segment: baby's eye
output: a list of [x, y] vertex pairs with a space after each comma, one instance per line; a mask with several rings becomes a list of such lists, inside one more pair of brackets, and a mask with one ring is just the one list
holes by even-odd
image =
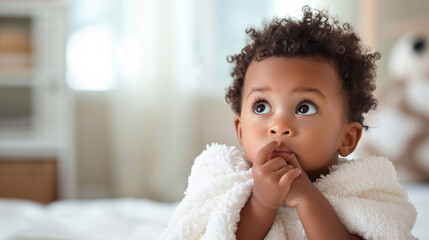
[[315, 105], [311, 103], [306, 102], [299, 105], [296, 111], [297, 114], [304, 115], [311, 115], [317, 113], [318, 111]]
[[254, 113], [259, 114], [266, 114], [270, 112], [271, 110], [268, 104], [269, 103], [263, 102], [259, 102], [254, 105]]

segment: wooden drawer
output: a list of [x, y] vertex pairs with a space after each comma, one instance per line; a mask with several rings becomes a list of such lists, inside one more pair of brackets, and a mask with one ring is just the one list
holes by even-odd
[[0, 157], [0, 197], [11, 198], [19, 198], [31, 200], [43, 203], [48, 203], [57, 199], [57, 162], [55, 158], [10, 158]]

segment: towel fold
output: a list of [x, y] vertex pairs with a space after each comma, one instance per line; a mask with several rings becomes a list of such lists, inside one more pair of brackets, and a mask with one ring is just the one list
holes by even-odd
[[[409, 201], [405, 192], [397, 180], [395, 169], [388, 159], [380, 157], [367, 157], [362, 159], [352, 160], [341, 159], [337, 165], [331, 167], [329, 174], [321, 177], [314, 184], [329, 201], [342, 223], [349, 232], [360, 236], [366, 239], [417, 239], [410, 234], [416, 218], [416, 211], [414, 207]], [[253, 183], [251, 165], [243, 153], [234, 147], [216, 144], [210, 144], [196, 159], [192, 168], [184, 198], [178, 206], [170, 220], [160, 239], [164, 240], [175, 239], [205, 239], [209, 240], [235, 239], [235, 233], [240, 217], [240, 212], [251, 194]], [[284, 205], [278, 211], [274, 222], [265, 239], [269, 240], [286, 239], [291, 240], [300, 239], [306, 239], [305, 233], [299, 219], [296, 209]]]

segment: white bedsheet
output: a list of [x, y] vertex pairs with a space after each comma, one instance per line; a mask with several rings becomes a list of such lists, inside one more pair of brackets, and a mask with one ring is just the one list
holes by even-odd
[[[119, 239], [132, 240], [138, 240], [157, 239], [178, 203], [161, 203], [143, 199], [111, 199], [89, 200], [65, 200], [52, 203], [48, 205], [41, 205], [33, 202], [21, 200], [0, 198], [0, 239], [15, 240], [39, 240], [43, 239], [52, 240], [80, 239], [103, 240]], [[411, 201], [416, 207], [418, 214], [416, 223], [412, 233], [421, 240], [429, 239], [429, 185], [405, 185]]]
[[33, 239], [59, 239], [92, 239], [97, 240], [124, 239], [128, 239], [132, 240], [137, 239], [157, 239], [161, 232], [165, 227], [167, 221], [177, 205], [177, 203], [172, 204], [160, 203], [142, 199], [114, 199], [92, 200], [66, 200], [55, 202], [45, 206], [29, 201], [6, 199], [0, 199], [0, 239], [16, 240]]

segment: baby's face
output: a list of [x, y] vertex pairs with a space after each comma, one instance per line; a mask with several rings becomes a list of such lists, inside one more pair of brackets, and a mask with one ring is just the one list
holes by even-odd
[[277, 139], [281, 140], [281, 144], [274, 155], [286, 158], [293, 153], [309, 176], [318, 176], [327, 172], [329, 167], [336, 162], [338, 155], [338, 150], [342, 143], [347, 123], [339, 76], [333, 66], [328, 61], [316, 61], [309, 58], [290, 58], [270, 57], [260, 61], [254, 61], [250, 64], [246, 73], [244, 86], [242, 94], [242, 107], [241, 114], [236, 116], [235, 121], [238, 138], [249, 160], [253, 163], [259, 150], [268, 143]]

